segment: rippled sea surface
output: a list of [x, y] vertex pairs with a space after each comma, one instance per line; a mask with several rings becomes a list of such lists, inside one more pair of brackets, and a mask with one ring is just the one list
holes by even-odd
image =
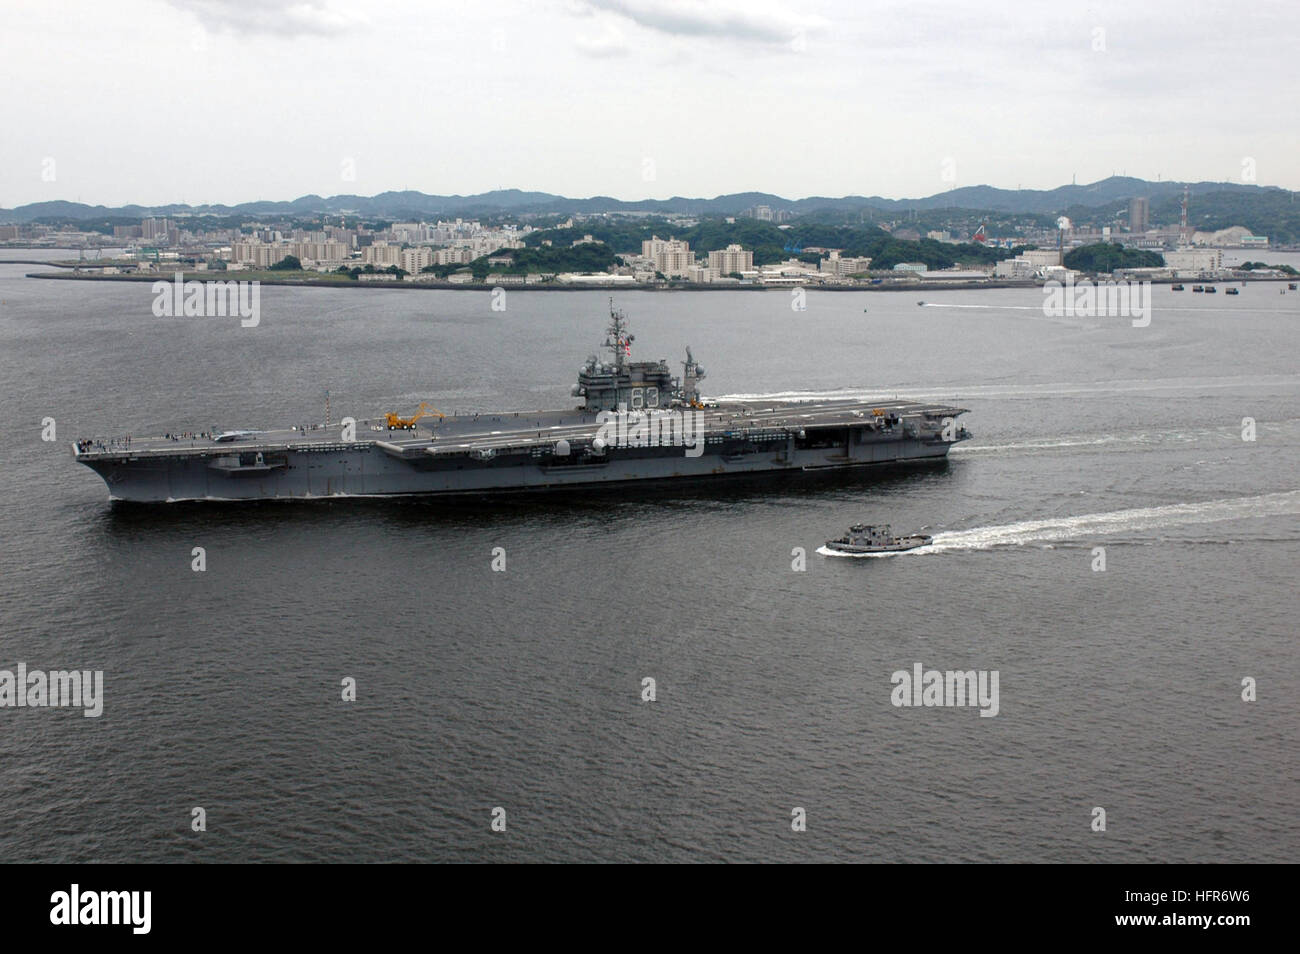
[[[0, 381], [5, 399], [0, 495], [0, 668], [104, 670], [103, 716], [65, 709], [0, 708], [0, 852], [11, 861], [634, 861], [1292, 861], [1300, 851], [1297, 596], [1300, 546], [1300, 294], [1256, 283], [1234, 298], [1157, 289], [1149, 328], [1118, 318], [1044, 318], [1038, 290], [809, 294], [806, 312], [792, 312], [788, 293], [620, 293], [641, 356], [679, 361], [687, 344], [707, 368], [709, 395], [864, 394], [959, 402], [976, 437], [938, 467], [809, 481], [487, 502], [340, 500], [291, 504], [112, 506], [100, 478], [72, 461], [67, 442], [81, 436], [281, 425], [322, 418], [327, 387], [334, 418], [433, 404], [445, 411], [564, 407], [579, 364], [601, 342], [608, 303], [600, 293], [510, 293], [503, 313], [482, 292], [262, 288], [260, 327], [243, 329], [235, 319], [156, 319], [149, 285], [24, 279], [33, 266], [0, 264]], [[925, 668], [999, 671], [999, 713], [891, 705], [892, 672]], [[840, 559], [815, 552], [850, 523], [867, 521], [935, 535], [932, 547], [884, 559]], [[192, 548], [206, 548], [207, 572], [191, 571]], [[56, 419], [58, 442], [41, 441], [43, 418]], [[1107, 810], [1106, 833], [1091, 831], [1094, 806]], [[190, 830], [193, 808], [206, 809], [207, 832]], [[356, 678], [357, 701], [341, 701], [343, 678]], [[806, 809], [807, 831], [791, 831], [792, 809]], [[1242, 701], [1244, 678], [1256, 679], [1258, 701]], [[490, 830], [495, 807], [505, 808], [507, 831]], [[641, 701], [644, 678], [656, 679], [657, 700]], [[506, 572], [490, 569], [495, 547], [505, 548]]]

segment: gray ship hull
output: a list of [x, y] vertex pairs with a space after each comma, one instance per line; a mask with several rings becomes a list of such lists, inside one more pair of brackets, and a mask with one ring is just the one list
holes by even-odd
[[699, 412], [686, 408], [655, 410], [652, 415], [696, 414], [698, 427], [684, 444], [647, 445], [650, 441], [602, 441], [598, 415], [575, 410], [448, 418], [432, 426], [395, 432], [362, 420], [349, 432], [339, 425], [308, 430], [248, 432], [233, 441], [164, 438], [82, 442], [74, 447], [74, 458], [103, 477], [112, 500], [143, 502], [273, 500], [410, 495], [476, 495], [559, 490], [646, 481], [689, 480], [851, 468], [943, 459], [952, 445], [970, 436], [953, 422], [964, 408], [913, 403], [844, 401], [800, 402], [765, 401], [721, 404]]

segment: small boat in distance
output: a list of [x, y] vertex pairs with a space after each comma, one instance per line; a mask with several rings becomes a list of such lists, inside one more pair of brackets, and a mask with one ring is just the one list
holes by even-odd
[[834, 552], [852, 555], [865, 554], [902, 552], [924, 546], [932, 542], [932, 536], [917, 534], [899, 537], [893, 535], [890, 525], [870, 525], [861, 524], [852, 526], [844, 537], [826, 541], [826, 548]]

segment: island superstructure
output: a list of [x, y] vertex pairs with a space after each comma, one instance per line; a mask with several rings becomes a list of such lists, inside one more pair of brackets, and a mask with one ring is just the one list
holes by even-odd
[[956, 420], [966, 409], [949, 405], [891, 401], [766, 399], [705, 401], [698, 388], [705, 373], [688, 350], [681, 378], [673, 376], [666, 361], [632, 361], [626, 318], [612, 307], [605, 346], [610, 358], [588, 357], [572, 391], [581, 404], [561, 410], [397, 417], [393, 414], [302, 429], [209, 431], [151, 438], [77, 440], [73, 457], [103, 477], [112, 500], [142, 502], [287, 499], [408, 495], [475, 495], [662, 481], [772, 475], [943, 459], [951, 446], [971, 436]]

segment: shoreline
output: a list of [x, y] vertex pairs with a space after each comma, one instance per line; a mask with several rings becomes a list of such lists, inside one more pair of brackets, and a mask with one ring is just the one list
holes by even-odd
[[[893, 292], [1027, 288], [1043, 287], [1044, 282], [1037, 280], [942, 281], [938, 282], [915, 281], [873, 285], [820, 284], [782, 285], [747, 284], [743, 285], [686, 284], [668, 285], [585, 283], [505, 284], [395, 281], [389, 282], [373, 282], [333, 279], [277, 279], [257, 278], [260, 285], [285, 287], [366, 289], [441, 290], [491, 292], [498, 288], [512, 292], [546, 292], [587, 291], [664, 293], [681, 292], [775, 292], [800, 288], [812, 291], [841, 292]], [[153, 283], [160, 281], [173, 282], [175, 275], [111, 275], [59, 272], [25, 273], [27, 278], [54, 280]], [[1297, 278], [1286, 276], [1260, 276], [1247, 278], [1189, 279], [1144, 279], [1154, 285], [1172, 285], [1182, 283], [1238, 284], [1294, 282]], [[205, 272], [183, 272], [184, 281], [207, 282], [241, 280], [238, 273]], [[1096, 282], [1112, 281], [1111, 276], [1089, 276], [1085, 280]], [[48, 263], [0, 262], [0, 264], [52, 264]]]
[[[389, 282], [328, 279], [258, 279], [259, 284], [265, 286], [325, 288], [364, 288], [417, 290], [448, 290], [490, 292], [497, 288], [512, 292], [608, 291], [613, 292], [662, 292], [788, 291], [793, 288], [834, 292], [927, 291], [950, 289], [997, 288], [1028, 288], [1039, 284], [1033, 281], [1010, 280], [931, 282], [903, 282], [875, 285], [809, 284], [804, 285], [712, 284], [650, 285], [641, 284], [563, 283], [506, 284], [396, 281]], [[38, 272], [28, 273], [24, 277], [47, 280], [141, 282], [174, 281], [175, 273], [151, 275], [103, 275], [76, 273]], [[183, 281], [238, 281], [242, 273], [183, 272]]]

